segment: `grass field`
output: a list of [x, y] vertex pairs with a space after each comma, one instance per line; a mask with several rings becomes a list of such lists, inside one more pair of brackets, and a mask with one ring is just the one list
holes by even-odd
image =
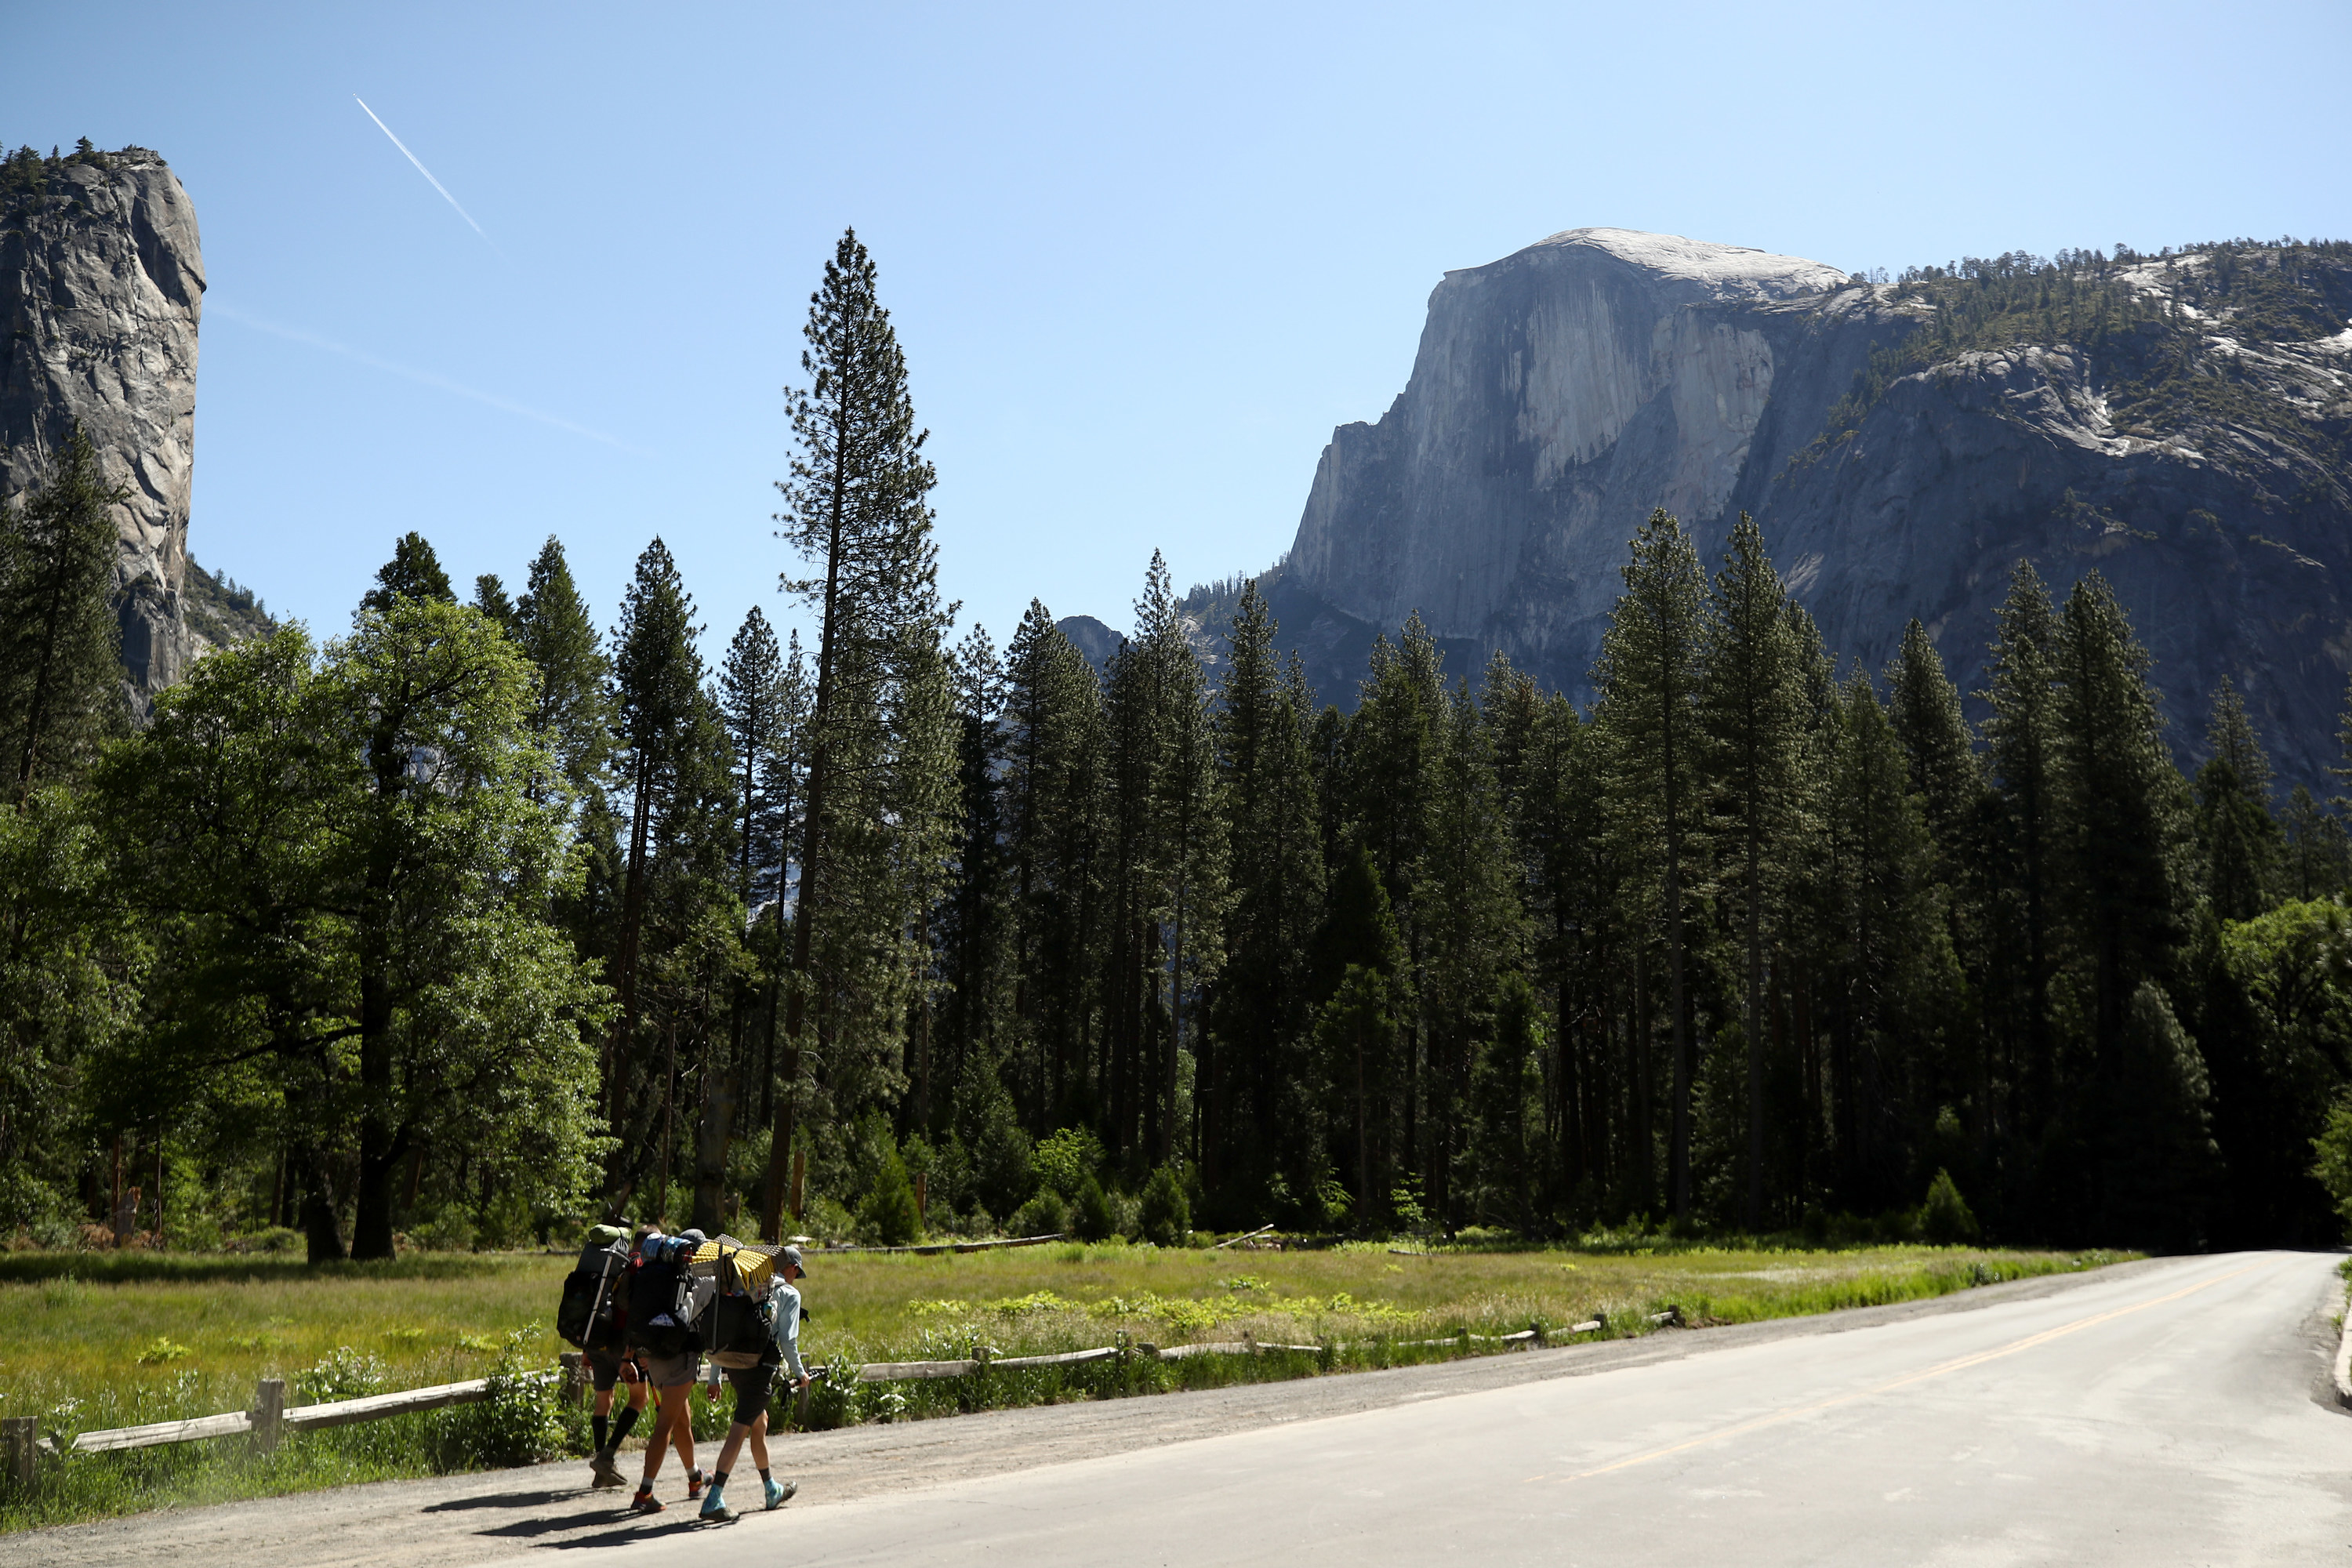
[[[2097, 1266], [2110, 1256], [1902, 1247], [1829, 1251], [1657, 1246], [1610, 1251], [1444, 1249], [1400, 1256], [1381, 1243], [1291, 1253], [1059, 1245], [963, 1256], [814, 1255], [803, 1289], [812, 1314], [803, 1342], [811, 1359], [846, 1363], [963, 1357], [976, 1342], [1009, 1355], [1108, 1345], [1118, 1335], [1164, 1345], [1239, 1338], [1328, 1347], [1318, 1353], [1122, 1363], [920, 1383], [827, 1386], [812, 1407], [815, 1426], [1338, 1371], [1474, 1353], [1475, 1348], [1409, 1346], [1399, 1342], [1564, 1325], [1605, 1315], [1612, 1335], [1649, 1331], [1649, 1316], [1675, 1305], [1691, 1325], [1790, 1316], [1927, 1297], [2006, 1279]], [[13, 1327], [0, 1355], [0, 1415], [36, 1415], [50, 1435], [247, 1408], [257, 1377], [287, 1376], [292, 1401], [484, 1376], [500, 1359], [547, 1365], [562, 1347], [547, 1328], [570, 1256], [422, 1257], [316, 1271], [284, 1263], [244, 1268], [218, 1259], [91, 1259], [93, 1272], [165, 1275], [104, 1282], [63, 1276], [0, 1284], [0, 1319]], [[236, 1439], [49, 1462], [29, 1496], [0, 1481], [0, 1529], [467, 1467], [514, 1446], [482, 1428], [488, 1406], [474, 1406], [301, 1436], [262, 1460]], [[567, 1415], [543, 1446], [584, 1447], [584, 1423]], [[724, 1413], [698, 1400], [698, 1429], [715, 1432]]]

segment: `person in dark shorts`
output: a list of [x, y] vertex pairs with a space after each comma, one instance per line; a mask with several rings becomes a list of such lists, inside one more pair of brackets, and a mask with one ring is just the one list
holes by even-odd
[[[625, 1483], [614, 1458], [641, 1415], [647, 1400], [648, 1387], [639, 1368], [619, 1343], [593, 1346], [583, 1353], [595, 1393], [593, 1424], [596, 1444], [592, 1458], [593, 1488], [616, 1488]], [[616, 1384], [624, 1382], [628, 1387], [626, 1402], [616, 1422], [610, 1415]]]
[[691, 1317], [678, 1309], [689, 1261], [705, 1238], [691, 1229], [676, 1238], [655, 1234], [644, 1239], [632, 1271], [627, 1338], [631, 1353], [659, 1402], [646, 1450], [641, 1483], [629, 1506], [632, 1512], [661, 1512], [663, 1506], [652, 1492], [666, 1450], [675, 1443], [687, 1468], [688, 1500], [702, 1493], [705, 1477], [693, 1462], [689, 1399], [691, 1386], [700, 1364], [698, 1349], [688, 1336]]
[[803, 1304], [795, 1283], [803, 1272], [799, 1247], [786, 1245], [776, 1256], [767, 1301], [771, 1327], [768, 1345], [751, 1364], [739, 1366], [725, 1364], [741, 1358], [733, 1354], [713, 1357], [734, 1390], [733, 1420], [721, 1448], [700, 1513], [702, 1519], [724, 1521], [737, 1517], [723, 1499], [730, 1471], [748, 1439], [762, 1486], [765, 1509], [778, 1509], [796, 1492], [796, 1482], [776, 1480], [772, 1474], [765, 1436], [769, 1419], [769, 1404], [779, 1369], [788, 1372], [795, 1390], [805, 1389], [810, 1380], [799, 1354], [798, 1333]]

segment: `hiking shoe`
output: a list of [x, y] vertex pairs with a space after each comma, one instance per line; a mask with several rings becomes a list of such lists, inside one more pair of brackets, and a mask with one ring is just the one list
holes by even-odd
[[692, 1500], [700, 1496], [706, 1483], [705, 1474], [698, 1467], [690, 1470], [688, 1479], [688, 1500]]
[[725, 1504], [722, 1487], [713, 1487], [704, 1500], [698, 1516], [704, 1521], [730, 1522], [737, 1518], [736, 1513]]
[[625, 1485], [625, 1479], [619, 1471], [613, 1456], [608, 1450], [598, 1449], [592, 1456], [592, 1489], [612, 1489]]
[[650, 1487], [645, 1487], [640, 1489], [627, 1506], [627, 1511], [651, 1515], [664, 1510], [664, 1504], [655, 1497]]
[[796, 1494], [797, 1488], [796, 1481], [780, 1481], [771, 1479], [764, 1483], [765, 1496], [765, 1508], [769, 1510], [776, 1510]]

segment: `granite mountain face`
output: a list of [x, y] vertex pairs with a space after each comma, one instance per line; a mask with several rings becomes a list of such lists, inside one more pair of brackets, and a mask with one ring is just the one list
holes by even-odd
[[2352, 245], [2236, 242], [2164, 255], [2010, 256], [1872, 282], [1812, 261], [1664, 236], [1591, 227], [1562, 233], [1488, 266], [1449, 273], [1434, 290], [1410, 383], [1379, 422], [1340, 426], [1325, 450], [1287, 560], [1261, 582], [1326, 697], [1349, 701], [1371, 638], [1418, 610], [1464, 676], [1491, 649], [1582, 699], [1633, 533], [1654, 506], [1680, 516], [1712, 565], [1741, 510], [1756, 516], [1780, 570], [1841, 657], [1882, 668], [1911, 616], [1923, 621], [1964, 692], [1977, 689], [2012, 563], [2029, 558], [2058, 595], [2095, 567], [2113, 583], [2151, 652], [2182, 760], [2200, 756], [2207, 701], [2224, 675], [2239, 685], [2287, 781], [2326, 782], [2352, 647]]
[[17, 495], [37, 486], [78, 420], [97, 449], [107, 478], [129, 492], [114, 511], [119, 542], [116, 585], [126, 679], [135, 706], [177, 679], [205, 639], [190, 626], [182, 595], [191, 586], [187, 539], [192, 485], [197, 338], [205, 281], [195, 215], [186, 191], [159, 156], [139, 148], [102, 153], [86, 146], [79, 153], [46, 161], [26, 151], [0, 164], [0, 494]]

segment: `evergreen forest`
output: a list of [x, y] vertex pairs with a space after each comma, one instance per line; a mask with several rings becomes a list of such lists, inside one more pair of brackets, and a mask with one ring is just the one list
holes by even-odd
[[[925, 440], [871, 257], [845, 234], [811, 300], [772, 559], [808, 643], [753, 605], [722, 651], [663, 542], [647, 543], [609, 621], [583, 599], [555, 537], [515, 575], [453, 584], [424, 535], [403, 537], [340, 636], [268, 623], [247, 589], [211, 587], [245, 627], [131, 723], [110, 605], [113, 495], [79, 436], [0, 521], [0, 1231], [21, 1245], [292, 1247], [316, 1260], [568, 1239], [592, 1217], [870, 1240], [1060, 1232], [1182, 1244], [1192, 1228], [1354, 1235], [1647, 1231], [2142, 1247], [2333, 1244], [2352, 1210], [2352, 972], [2344, 802], [2276, 788], [2260, 737], [2226, 686], [2204, 715], [2166, 714], [2126, 615], [2095, 572], [2059, 594], [2015, 565], [1984, 692], [1958, 691], [1916, 622], [1883, 670], [1839, 661], [1744, 518], [1713, 563], [1664, 511], [1635, 519], [1589, 709], [1494, 661], [1449, 669], [1417, 616], [1376, 644], [1349, 707], [1318, 700], [1249, 580], [1217, 586], [1233, 611], [1204, 626], [1153, 555], [1123, 646], [1098, 669], [1036, 602], [1000, 643], [940, 598]], [[2101, 275], [2074, 269], [1989, 283], [1920, 274], [1906, 289], [1975, 289], [1991, 310], [2129, 310]]]

